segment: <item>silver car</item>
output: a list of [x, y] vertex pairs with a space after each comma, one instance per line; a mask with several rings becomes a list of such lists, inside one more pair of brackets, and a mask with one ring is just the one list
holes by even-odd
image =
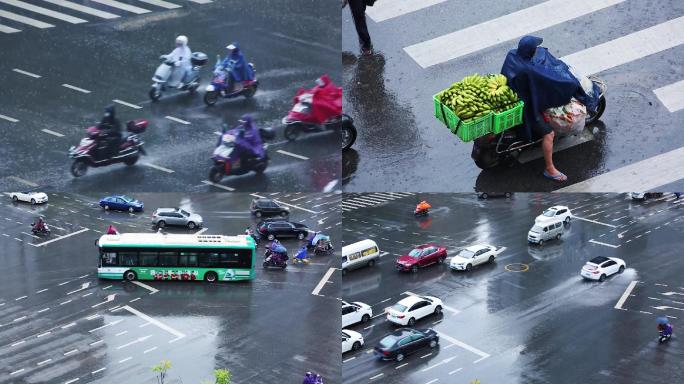
[[203, 220], [201, 216], [197, 214], [191, 213], [179, 208], [158, 208], [154, 213], [152, 219], [152, 224], [160, 228], [163, 228], [168, 225], [181, 226], [185, 226], [191, 229], [202, 227], [203, 223]]

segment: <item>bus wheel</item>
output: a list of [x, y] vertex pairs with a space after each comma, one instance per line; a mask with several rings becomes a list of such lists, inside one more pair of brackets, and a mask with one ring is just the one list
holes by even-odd
[[205, 281], [212, 283], [212, 282], [216, 282], [216, 281], [218, 277], [216, 273], [211, 271], [205, 274]]
[[133, 281], [137, 279], [137, 276], [135, 272], [131, 270], [124, 272], [124, 279], [128, 281]]

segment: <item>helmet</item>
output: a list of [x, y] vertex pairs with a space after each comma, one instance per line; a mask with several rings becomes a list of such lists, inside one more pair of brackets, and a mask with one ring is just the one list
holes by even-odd
[[183, 35], [179, 35], [176, 39], [175, 41], [177, 45], [183, 45], [183, 46], [187, 45], [188, 41], [188, 39], [187, 37]]
[[226, 45], [226, 49], [231, 50], [236, 50], [237, 48], [237, 43], [232, 43], [227, 46]]

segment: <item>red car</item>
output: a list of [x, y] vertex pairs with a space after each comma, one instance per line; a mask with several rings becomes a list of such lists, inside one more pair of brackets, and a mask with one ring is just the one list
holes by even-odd
[[396, 262], [396, 268], [400, 271], [408, 271], [417, 272], [418, 268], [437, 263], [443, 263], [447, 257], [446, 248], [444, 247], [433, 244], [425, 244], [417, 247], [407, 254], [399, 257]]

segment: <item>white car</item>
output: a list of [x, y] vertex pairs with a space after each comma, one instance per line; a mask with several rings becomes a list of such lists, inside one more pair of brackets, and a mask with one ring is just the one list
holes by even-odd
[[449, 265], [452, 270], [465, 270], [470, 271], [475, 266], [489, 262], [493, 262], [498, 254], [502, 252], [504, 248], [485, 244], [477, 244], [468, 247], [462, 250], [455, 256], [451, 258]]
[[363, 336], [359, 333], [355, 331], [343, 329], [342, 332], [342, 352], [343, 354], [350, 351], [355, 351], [359, 349], [364, 345], [364, 341]]
[[580, 274], [583, 278], [593, 280], [604, 281], [606, 277], [617, 273], [622, 273], [626, 267], [626, 263], [622, 259], [611, 257], [598, 256], [590, 260], [583, 266]]
[[48, 201], [48, 197], [46, 193], [40, 192], [10, 192], [10, 198], [15, 202], [21, 201], [30, 203], [35, 204], [45, 203]]
[[557, 205], [558, 206], [553, 206], [547, 209], [540, 215], [535, 218], [535, 223], [560, 220], [568, 224], [572, 218], [572, 214], [570, 210], [567, 206], [563, 206]]
[[372, 310], [371, 306], [361, 302], [355, 302], [349, 303], [345, 301], [342, 301], [342, 329], [350, 325], [358, 323], [365, 323], [369, 321], [372, 317]]
[[401, 325], [406, 325], [413, 327], [416, 321], [432, 314], [438, 315], [442, 313], [442, 301], [438, 298], [430, 296], [417, 296], [411, 295], [396, 303], [395, 305], [386, 309], [387, 317], [388, 321]]

